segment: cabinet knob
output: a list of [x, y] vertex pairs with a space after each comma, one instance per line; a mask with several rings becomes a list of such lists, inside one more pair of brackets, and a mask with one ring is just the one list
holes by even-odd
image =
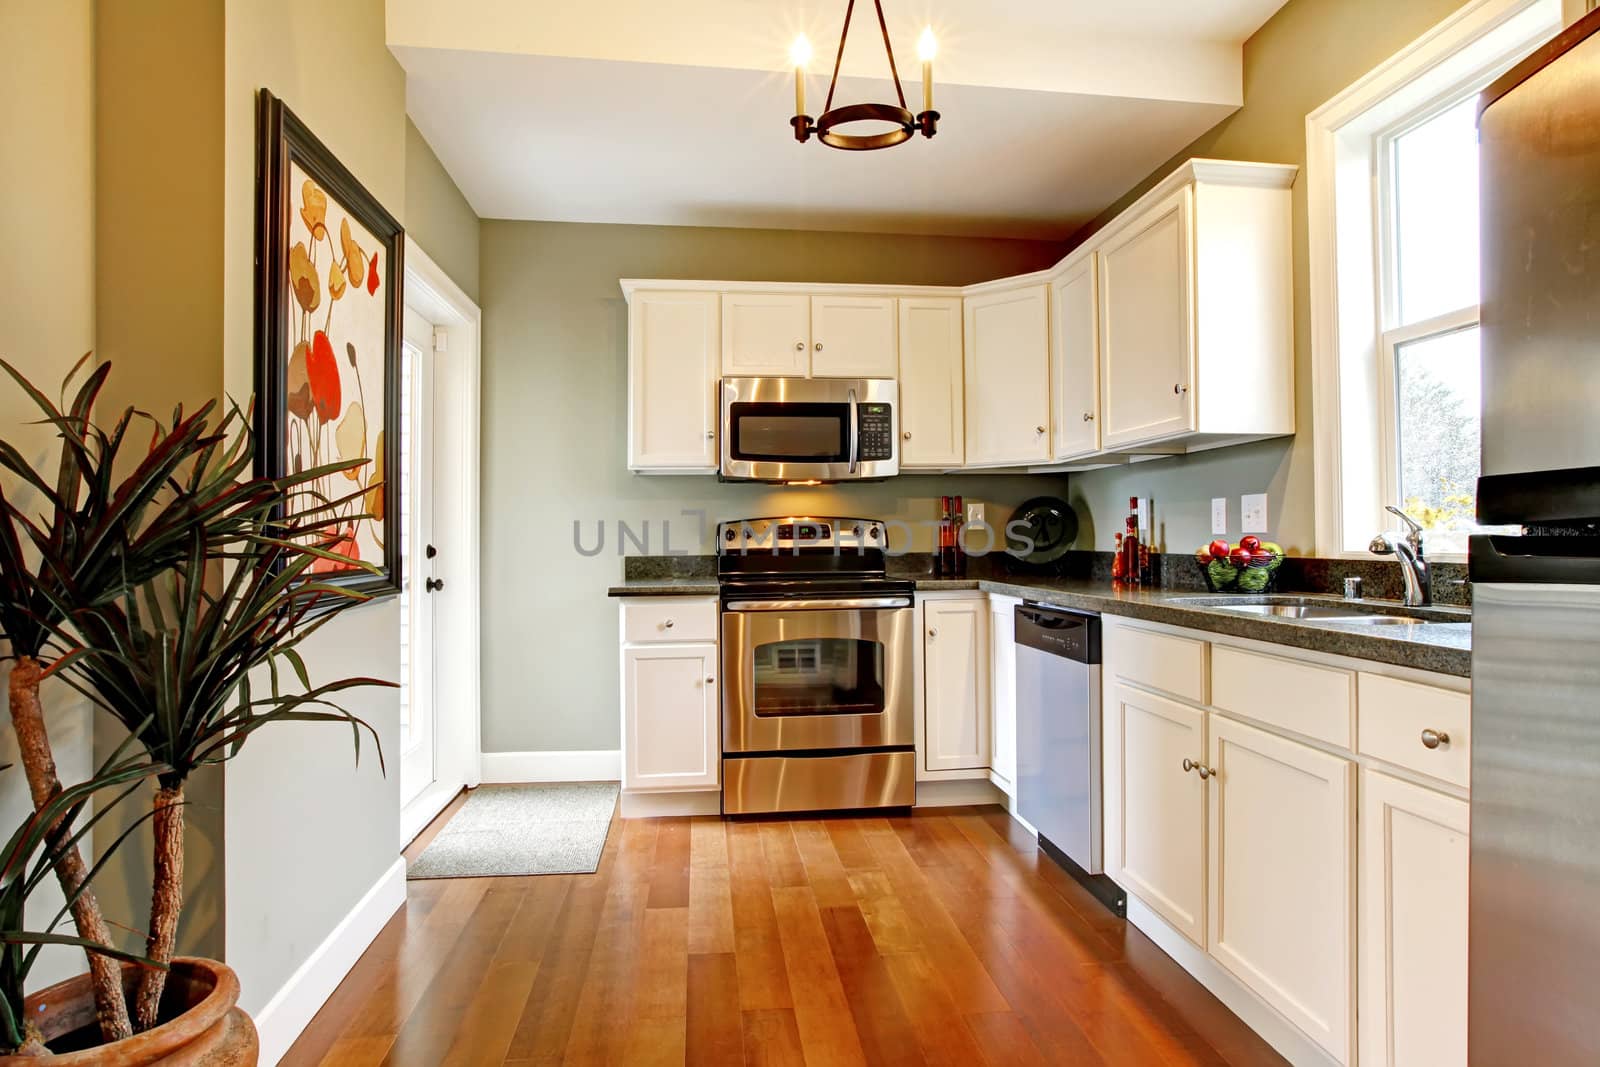
[[663, 628], [670, 629], [674, 627], [674, 620], [671, 618], [666, 618], [662, 624]]
[[707, 677], [705, 680], [707, 685], [711, 685], [714, 684], [714, 677]]
[[816, 342], [814, 346], [816, 351], [823, 351], [823, 344], [820, 342]]
[[1174, 384], [1174, 395], [1180, 395], [1188, 392], [1188, 387], [1181, 384]]
[[930, 628], [928, 631], [928, 637], [931, 639], [936, 637], [938, 632], [936, 628]]
[[904, 431], [902, 436], [904, 440], [908, 440], [912, 439], [912, 431]]
[[1423, 729], [1420, 738], [1423, 746], [1431, 750], [1437, 749], [1442, 745], [1448, 745], [1450, 740], [1448, 733], [1431, 729]]
[[805, 346], [804, 341], [797, 341], [795, 345], [795, 351], [803, 351]]
[[1084, 422], [1093, 422], [1095, 417], [1093, 413], [1085, 412], [1082, 417]]
[[715, 435], [715, 430], [708, 430], [706, 433], [706, 438], [709, 440], [714, 439]]
[[1036, 427], [1036, 433], [1041, 435], [1047, 432], [1046, 427], [1042, 425]]
[[1186, 773], [1192, 771], [1197, 772], [1202, 780], [1207, 780], [1215, 773], [1208, 767], [1202, 764], [1196, 762], [1186, 757], [1182, 762], [1183, 769]]

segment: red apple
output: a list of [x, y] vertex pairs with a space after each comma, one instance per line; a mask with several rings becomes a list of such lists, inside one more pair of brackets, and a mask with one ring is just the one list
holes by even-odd
[[1248, 566], [1254, 557], [1254, 553], [1248, 549], [1241, 546], [1231, 550], [1228, 557], [1230, 561], [1234, 566], [1242, 568]]
[[1252, 556], [1251, 565], [1257, 567], [1265, 567], [1270, 565], [1275, 558], [1275, 554], [1266, 550], [1256, 550]]
[[1203, 565], [1209, 564], [1213, 558], [1208, 546], [1202, 546], [1196, 553], [1197, 560]]
[[1228, 559], [1231, 548], [1227, 541], [1218, 539], [1211, 542], [1207, 549], [1212, 557], [1216, 559]]
[[1253, 552], [1258, 551], [1261, 547], [1261, 542], [1258, 536], [1252, 535], [1246, 535], [1239, 541], [1240, 546]]

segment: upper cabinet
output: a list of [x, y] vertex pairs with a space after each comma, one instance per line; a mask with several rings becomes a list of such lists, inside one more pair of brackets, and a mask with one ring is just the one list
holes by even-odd
[[966, 460], [967, 466], [1008, 466], [1047, 462], [1050, 458], [1050, 340], [1049, 319], [1050, 285], [1034, 284], [985, 292], [965, 297], [965, 363]]
[[1099, 393], [1100, 358], [1098, 312], [1098, 257], [1091, 252], [1073, 260], [1052, 283], [1052, 352], [1051, 367], [1053, 420], [1052, 459], [1062, 461], [1093, 455], [1100, 450]]
[[722, 296], [722, 375], [728, 377], [808, 377], [811, 365], [811, 303], [808, 295], [765, 293], [727, 293]]
[[629, 329], [629, 468], [636, 471], [712, 473], [717, 469], [716, 428], [717, 419], [716, 398], [719, 352], [719, 299], [716, 293], [651, 290], [635, 294], [631, 307]]
[[895, 378], [898, 370], [896, 300], [891, 297], [836, 295], [822, 295], [810, 297], [811, 376], [821, 378]]
[[936, 296], [899, 299], [899, 387], [901, 439], [901, 471], [920, 468], [945, 470], [962, 466], [965, 456], [962, 298]]

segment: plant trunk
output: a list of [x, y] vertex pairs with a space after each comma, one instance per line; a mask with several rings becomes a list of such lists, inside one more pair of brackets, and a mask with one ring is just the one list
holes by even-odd
[[[17, 656], [9, 680], [9, 705], [22, 763], [36, 811], [47, 805], [62, 790], [45, 726], [39, 691], [43, 671], [37, 659], [30, 656]], [[118, 962], [88, 949], [87, 954], [102, 1037], [107, 1043], [133, 1036]], [[88, 873], [80, 851], [75, 845], [64, 851], [54, 867], [64, 894], [69, 899], [78, 893], [71, 909], [79, 937], [108, 946], [113, 940], [91, 889], [81, 889]], [[60, 822], [47, 834], [47, 843], [54, 849], [71, 828]]]
[[[155, 797], [153, 818], [154, 868], [149, 932], [145, 956], [154, 961], [169, 965], [173, 957], [178, 920], [182, 906], [185, 842], [184, 785], [179, 781], [169, 784], [163, 782]], [[141, 972], [135, 1002], [137, 1023], [141, 1032], [158, 1025], [160, 1003], [168, 971], [148, 967]]]
[[49, 1058], [51, 1054], [38, 1027], [29, 1019], [24, 1022], [24, 1041], [13, 1054], [22, 1057]]

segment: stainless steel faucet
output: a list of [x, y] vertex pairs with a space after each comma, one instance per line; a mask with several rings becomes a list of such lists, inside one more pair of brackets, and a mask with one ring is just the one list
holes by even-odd
[[1369, 552], [1380, 555], [1395, 555], [1401, 564], [1404, 584], [1404, 605], [1421, 608], [1431, 605], [1431, 588], [1429, 564], [1425, 559], [1421, 525], [1396, 506], [1390, 505], [1385, 510], [1399, 517], [1406, 525], [1409, 531], [1403, 536], [1388, 532], [1377, 534], [1369, 544]]

